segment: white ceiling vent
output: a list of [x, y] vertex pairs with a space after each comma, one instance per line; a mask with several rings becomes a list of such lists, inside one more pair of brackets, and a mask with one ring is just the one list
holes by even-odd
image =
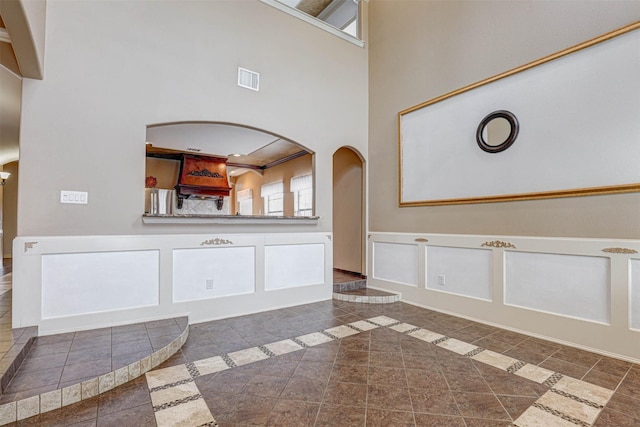
[[257, 91], [259, 91], [259, 82], [260, 74], [256, 72], [246, 69], [238, 67], [238, 86]]

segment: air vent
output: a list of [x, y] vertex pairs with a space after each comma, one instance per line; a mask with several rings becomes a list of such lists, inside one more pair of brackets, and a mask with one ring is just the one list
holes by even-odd
[[260, 74], [256, 72], [245, 69], [238, 66], [238, 86], [257, 91], [259, 91], [259, 82]]
[[187, 147], [186, 150], [188, 151], [195, 152], [199, 152], [202, 150], [198, 148]]

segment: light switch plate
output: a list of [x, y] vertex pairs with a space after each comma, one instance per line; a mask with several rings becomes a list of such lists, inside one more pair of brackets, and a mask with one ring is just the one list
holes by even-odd
[[88, 192], [77, 191], [73, 191], [61, 190], [60, 195], [60, 203], [81, 204], [88, 204]]

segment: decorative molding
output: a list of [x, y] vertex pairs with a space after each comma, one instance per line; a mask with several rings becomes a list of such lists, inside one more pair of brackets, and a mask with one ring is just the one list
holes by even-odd
[[428, 242], [428, 239], [424, 238], [415, 238], [414, 241], [417, 242]]
[[200, 170], [195, 170], [188, 173], [187, 175], [192, 176], [206, 177], [215, 178], [224, 178], [222, 175], [216, 172], [212, 172], [205, 168], [206, 169]]
[[24, 252], [26, 253], [28, 250], [33, 248], [34, 246], [35, 245], [39, 243], [36, 241], [32, 241], [30, 242], [25, 242], [24, 245]]
[[535, 200], [601, 195], [635, 193], [640, 192], [640, 186], [639, 182], [592, 187], [508, 194], [473, 197], [447, 198], [430, 200], [419, 200], [403, 201], [403, 192], [402, 125], [403, 116], [473, 90], [548, 63], [626, 34], [640, 29], [640, 20], [630, 24], [525, 64], [460, 88], [403, 110], [397, 113], [397, 142], [398, 154], [397, 158], [398, 172], [397, 177], [398, 189], [398, 207], [407, 207], [437, 206], [450, 205], [488, 203]]
[[607, 253], [622, 254], [637, 254], [638, 252], [639, 251], [633, 249], [627, 248], [615, 247], [611, 247], [613, 248], [606, 248], [602, 249], [602, 251]]
[[208, 246], [213, 245], [211, 246], [226, 245], [232, 245], [233, 243], [232, 241], [224, 239], [216, 238], [215, 239], [211, 239], [203, 241], [200, 245], [203, 246]]
[[370, 239], [371, 239], [372, 235], [370, 233], [367, 238]]
[[331, 235], [327, 235], [328, 240], [332, 241], [330, 240], [332, 240], [332, 236]]
[[480, 246], [484, 247], [503, 248], [511, 248], [516, 249], [516, 246], [511, 243], [503, 241], [497, 240], [493, 241], [485, 242]]

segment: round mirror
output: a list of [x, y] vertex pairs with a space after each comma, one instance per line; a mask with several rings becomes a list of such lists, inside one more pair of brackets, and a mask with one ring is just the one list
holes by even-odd
[[500, 110], [491, 113], [484, 118], [479, 125], [476, 134], [476, 139], [479, 146], [482, 150], [491, 153], [495, 153], [503, 151], [510, 147], [516, 139], [519, 129], [519, 124], [517, 118], [510, 111]]

